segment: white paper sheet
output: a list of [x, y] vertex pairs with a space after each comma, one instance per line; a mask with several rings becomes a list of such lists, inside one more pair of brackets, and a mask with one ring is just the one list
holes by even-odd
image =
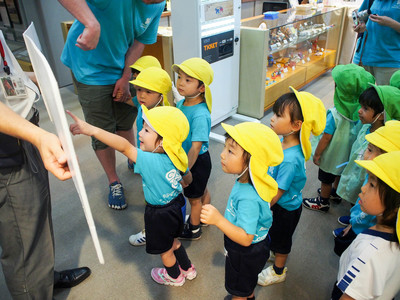
[[73, 144], [64, 108], [59, 91], [58, 84], [52, 71], [46, 59], [39, 49], [41, 48], [34, 25], [32, 22], [23, 35], [29, 55], [41, 92], [45, 104], [49, 115], [56, 128], [57, 133], [68, 159], [68, 165], [70, 169], [74, 183], [81, 201], [98, 258], [100, 263], [104, 265], [104, 259], [97, 234], [89, 203]]

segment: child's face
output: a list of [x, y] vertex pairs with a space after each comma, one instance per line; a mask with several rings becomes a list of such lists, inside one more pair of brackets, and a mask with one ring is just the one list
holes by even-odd
[[271, 119], [270, 126], [273, 131], [278, 135], [284, 135], [288, 134], [293, 131], [295, 131], [292, 124], [291, 119], [289, 112], [289, 106], [286, 106], [286, 107], [282, 115], [280, 115], [274, 114]]
[[376, 176], [370, 173], [369, 174], [368, 182], [361, 188], [361, 192], [359, 195], [360, 199], [359, 203], [361, 208], [363, 212], [367, 213], [367, 214], [376, 216], [381, 214], [384, 212], [385, 208], [379, 194], [378, 181]]
[[221, 163], [222, 169], [225, 173], [232, 174], [241, 174], [246, 167], [243, 156], [244, 152], [243, 148], [238, 144], [231, 138], [226, 139], [224, 148], [220, 156], [221, 158]]
[[135, 87], [137, 94], [136, 94], [138, 101], [140, 105], [144, 105], [149, 109], [150, 109], [154, 107], [160, 102], [161, 98], [161, 94], [157, 92], [141, 87], [137, 86], [135, 86]]
[[143, 127], [141, 131], [139, 133], [140, 149], [147, 152], [153, 152], [156, 148], [157, 147], [156, 142], [158, 135], [146, 122], [143, 122]]
[[373, 109], [367, 106], [360, 106], [362, 107], [358, 110], [359, 118], [363, 125], [364, 124], [370, 124], [373, 122], [376, 117], [375, 115], [374, 117], [375, 112]]
[[363, 159], [366, 160], [371, 160], [383, 153], [381, 149], [374, 145], [370, 143], [369, 143], [366, 150], [365, 150]]
[[186, 97], [191, 97], [195, 96], [200, 93], [203, 93], [205, 90], [204, 84], [199, 87], [199, 80], [189, 76], [185, 73], [180, 70], [179, 69], [177, 83], [177, 88], [180, 95]]

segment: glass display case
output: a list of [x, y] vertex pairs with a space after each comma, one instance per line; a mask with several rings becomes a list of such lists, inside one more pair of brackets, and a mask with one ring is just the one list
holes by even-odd
[[264, 115], [264, 111], [271, 107], [278, 98], [289, 91], [289, 86], [300, 88], [336, 65], [341, 42], [344, 8], [332, 7], [327, 7], [305, 11], [295, 8], [279, 12], [277, 15], [269, 14], [268, 17], [273, 19], [264, 19], [263, 15], [241, 20], [241, 50], [239, 96], [239, 102], [238, 113], [256, 118], [260, 118]]

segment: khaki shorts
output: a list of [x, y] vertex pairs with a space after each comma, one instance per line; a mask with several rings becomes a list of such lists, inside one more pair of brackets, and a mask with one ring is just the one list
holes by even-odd
[[[131, 130], [137, 114], [137, 108], [127, 104], [113, 101], [112, 93], [115, 85], [86, 85], [75, 80], [78, 93], [78, 98], [82, 107], [82, 108], [86, 122], [100, 128], [112, 133], [116, 133], [118, 131], [127, 131]], [[92, 137], [92, 146], [94, 150], [99, 150], [106, 149], [108, 146], [96, 139]]]

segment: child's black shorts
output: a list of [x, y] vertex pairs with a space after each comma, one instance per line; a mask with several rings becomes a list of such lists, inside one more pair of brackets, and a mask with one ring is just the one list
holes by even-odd
[[230, 294], [241, 297], [247, 297], [252, 294], [257, 284], [258, 275], [262, 270], [266, 263], [269, 257], [269, 237], [260, 242], [251, 245], [247, 247], [239, 245], [231, 240], [226, 236], [224, 236], [224, 246], [227, 252], [225, 267], [225, 288]]
[[181, 194], [169, 203], [165, 205], [155, 205], [147, 204], [145, 210], [145, 214], [144, 218], [145, 222], [146, 240], [146, 252], [150, 254], [160, 254], [165, 252], [172, 248], [174, 239], [180, 235], [183, 229], [183, 217], [181, 208], [185, 205], [185, 200], [182, 194]]
[[302, 206], [295, 210], [289, 211], [283, 208], [277, 204], [275, 204], [270, 208], [273, 213], [273, 222], [271, 227], [269, 233], [271, 239], [271, 243], [270, 247], [271, 251], [276, 252], [282, 254], [289, 254], [291, 250], [292, 242], [292, 237], [299, 221], [302, 210]]
[[191, 170], [193, 180], [191, 184], [184, 189], [184, 195], [188, 198], [198, 198], [202, 197], [205, 191], [207, 184], [211, 171], [211, 161], [209, 151], [199, 155]]
[[325, 184], [332, 184], [335, 180], [337, 176], [337, 175], [332, 174], [324, 171], [320, 168], [319, 167], [318, 176], [319, 181]]

